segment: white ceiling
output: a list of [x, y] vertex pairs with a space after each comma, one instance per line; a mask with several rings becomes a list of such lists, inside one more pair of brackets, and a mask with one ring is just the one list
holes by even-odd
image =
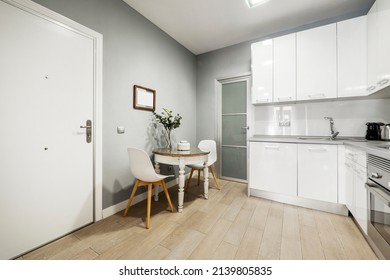
[[322, 20], [369, 9], [374, 0], [271, 0], [265, 4], [249, 9], [245, 0], [123, 0], [133, 8], [160, 28], [185, 47], [195, 54], [200, 54], [257, 38]]

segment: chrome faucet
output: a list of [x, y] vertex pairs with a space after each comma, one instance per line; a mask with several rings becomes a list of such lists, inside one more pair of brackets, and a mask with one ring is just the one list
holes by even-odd
[[334, 123], [334, 121], [332, 117], [324, 117], [324, 119], [329, 120], [330, 124], [330, 136], [331, 140], [334, 140], [337, 136], [339, 133], [339, 132], [335, 130]]

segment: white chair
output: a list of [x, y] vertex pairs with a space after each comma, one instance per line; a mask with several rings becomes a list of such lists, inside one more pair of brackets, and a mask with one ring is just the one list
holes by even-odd
[[151, 208], [152, 186], [162, 186], [168, 202], [170, 208], [172, 212], [174, 211], [166, 185], [164, 179], [171, 176], [167, 176], [161, 175], [156, 173], [154, 169], [151, 161], [148, 155], [145, 151], [135, 148], [128, 148], [128, 154], [130, 163], [130, 167], [131, 171], [137, 180], [134, 186], [128, 202], [123, 217], [127, 216], [128, 211], [138, 187], [141, 186], [148, 186], [147, 201], [147, 209], [146, 224], [146, 228], [150, 228], [150, 212]]
[[[220, 191], [220, 187], [218, 181], [214, 172], [213, 165], [217, 160], [217, 153], [216, 142], [213, 140], [203, 140], [198, 144], [198, 148], [204, 151], [209, 151], [208, 160], [207, 165], [212, 174], [217, 187]], [[203, 163], [199, 163], [199, 164], [188, 165], [191, 169], [190, 175], [186, 185], [185, 190], [187, 192], [189, 185], [191, 179], [193, 174], [194, 170], [198, 170], [198, 186], [200, 183], [200, 172], [203, 171], [203, 167], [204, 169]]]

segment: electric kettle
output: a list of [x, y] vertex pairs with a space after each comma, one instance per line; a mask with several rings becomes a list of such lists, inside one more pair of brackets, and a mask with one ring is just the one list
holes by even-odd
[[380, 140], [381, 138], [381, 126], [385, 125], [382, 123], [368, 122], [367, 124], [366, 122], [367, 128], [366, 137], [364, 137], [368, 140]]
[[390, 124], [385, 124], [381, 126], [381, 140], [384, 141], [390, 141]]

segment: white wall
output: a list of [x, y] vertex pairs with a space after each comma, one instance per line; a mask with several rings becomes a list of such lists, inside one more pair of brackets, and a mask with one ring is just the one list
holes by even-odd
[[[332, 101], [328, 102], [306, 103], [293, 104], [255, 106], [255, 134], [262, 135], [297, 135], [320, 136], [329, 135], [330, 129], [329, 121], [324, 119], [324, 116], [333, 117], [336, 129], [340, 132], [339, 136], [351, 136], [364, 137], [366, 130], [365, 122], [377, 122], [390, 123], [390, 99], [371, 99], [367, 100]], [[292, 126], [288, 127], [279, 127], [279, 120], [290, 120]]]

